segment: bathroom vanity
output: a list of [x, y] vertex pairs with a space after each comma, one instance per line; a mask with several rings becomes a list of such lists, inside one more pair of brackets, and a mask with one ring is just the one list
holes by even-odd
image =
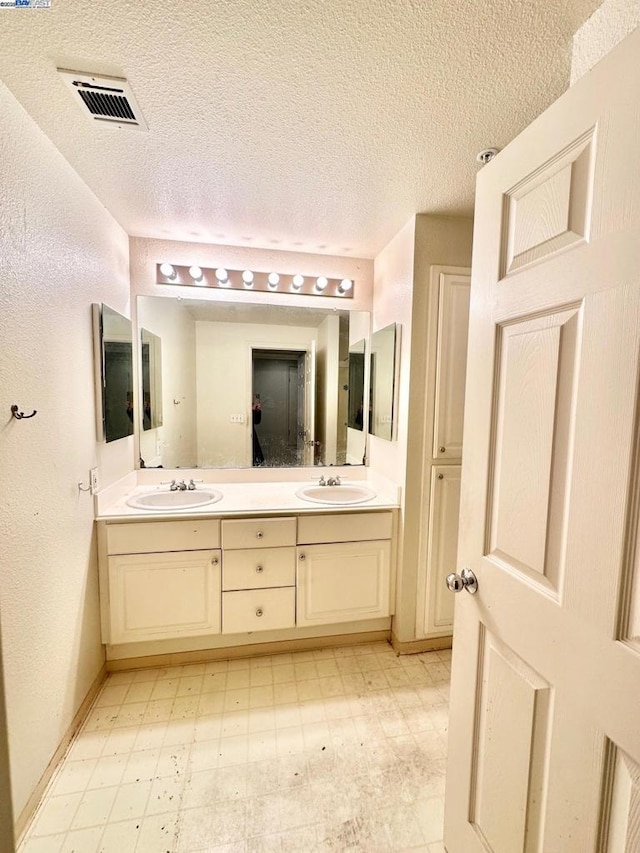
[[[245, 487], [235, 484], [222, 485], [223, 500], [194, 510], [159, 513], [133, 509], [121, 501], [98, 518], [102, 637], [113, 657], [120, 658], [230, 647], [257, 643], [322, 635], [325, 625], [334, 636], [341, 625], [348, 626], [347, 633], [357, 632], [357, 623], [384, 625], [392, 614], [394, 600], [396, 507], [392, 500], [379, 496], [363, 505], [347, 506], [309, 504], [296, 496], [297, 483]], [[247, 491], [262, 511], [245, 511]]]

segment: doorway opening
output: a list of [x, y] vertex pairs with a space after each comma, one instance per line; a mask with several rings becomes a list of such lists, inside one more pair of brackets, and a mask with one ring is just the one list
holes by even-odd
[[252, 349], [252, 402], [253, 434], [252, 465], [263, 467], [288, 467], [303, 464], [305, 441], [305, 358], [307, 353], [303, 351]]

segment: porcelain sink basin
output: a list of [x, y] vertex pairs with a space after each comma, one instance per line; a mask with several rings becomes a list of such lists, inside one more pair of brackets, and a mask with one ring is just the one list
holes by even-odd
[[304, 500], [312, 502], [328, 504], [343, 505], [362, 503], [372, 499], [377, 495], [374, 491], [367, 487], [353, 484], [342, 484], [338, 486], [323, 486], [315, 485], [303, 487], [296, 492], [296, 495]]
[[212, 489], [198, 489], [182, 491], [158, 491], [130, 497], [125, 503], [134, 508], [152, 510], [174, 510], [186, 508], [194, 508], [212, 504], [220, 500], [224, 496], [219, 491]]

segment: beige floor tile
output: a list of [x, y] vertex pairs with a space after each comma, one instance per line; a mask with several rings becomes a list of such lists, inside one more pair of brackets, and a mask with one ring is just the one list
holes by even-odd
[[449, 652], [397, 657], [388, 644], [378, 643], [114, 674], [110, 676], [50, 786], [19, 853], [93, 853], [246, 853], [250, 851], [328, 851], [378, 853], [417, 850], [427, 853], [442, 853], [441, 841], [448, 727]]

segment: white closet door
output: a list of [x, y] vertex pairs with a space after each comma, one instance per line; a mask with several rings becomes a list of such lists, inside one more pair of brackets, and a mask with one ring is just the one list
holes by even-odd
[[438, 322], [436, 369], [434, 440], [433, 457], [437, 459], [459, 459], [462, 454], [463, 419], [469, 314], [470, 276], [442, 272], [439, 279]]

